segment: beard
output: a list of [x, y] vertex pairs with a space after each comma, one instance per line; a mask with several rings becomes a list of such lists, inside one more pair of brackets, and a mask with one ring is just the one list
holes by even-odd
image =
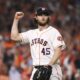
[[49, 18], [43, 23], [37, 20], [37, 24], [41, 26], [45, 26], [45, 25], [49, 24]]

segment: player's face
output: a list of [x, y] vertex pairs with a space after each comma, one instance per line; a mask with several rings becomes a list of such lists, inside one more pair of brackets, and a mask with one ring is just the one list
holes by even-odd
[[38, 15], [37, 14], [36, 19], [39, 25], [46, 25], [47, 24], [49, 20], [49, 16], [47, 15]]

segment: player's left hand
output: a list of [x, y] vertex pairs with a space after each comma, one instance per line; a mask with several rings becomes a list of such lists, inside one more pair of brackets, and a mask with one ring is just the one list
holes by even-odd
[[24, 13], [22, 12], [16, 12], [15, 15], [14, 19], [20, 20], [24, 15]]
[[33, 77], [33, 80], [49, 80], [52, 72], [52, 67], [50, 66], [40, 66], [35, 73]]

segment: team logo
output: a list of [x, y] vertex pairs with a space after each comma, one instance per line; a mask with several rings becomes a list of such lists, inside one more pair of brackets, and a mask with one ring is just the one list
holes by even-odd
[[63, 39], [60, 35], [59, 37], [58, 35], [57, 40], [62, 41], [63, 41]]

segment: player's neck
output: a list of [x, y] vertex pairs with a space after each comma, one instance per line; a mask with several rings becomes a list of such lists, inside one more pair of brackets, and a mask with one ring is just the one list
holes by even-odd
[[43, 31], [43, 30], [48, 28], [50, 26], [48, 25], [42, 26], [38, 25], [38, 27], [39, 31]]

